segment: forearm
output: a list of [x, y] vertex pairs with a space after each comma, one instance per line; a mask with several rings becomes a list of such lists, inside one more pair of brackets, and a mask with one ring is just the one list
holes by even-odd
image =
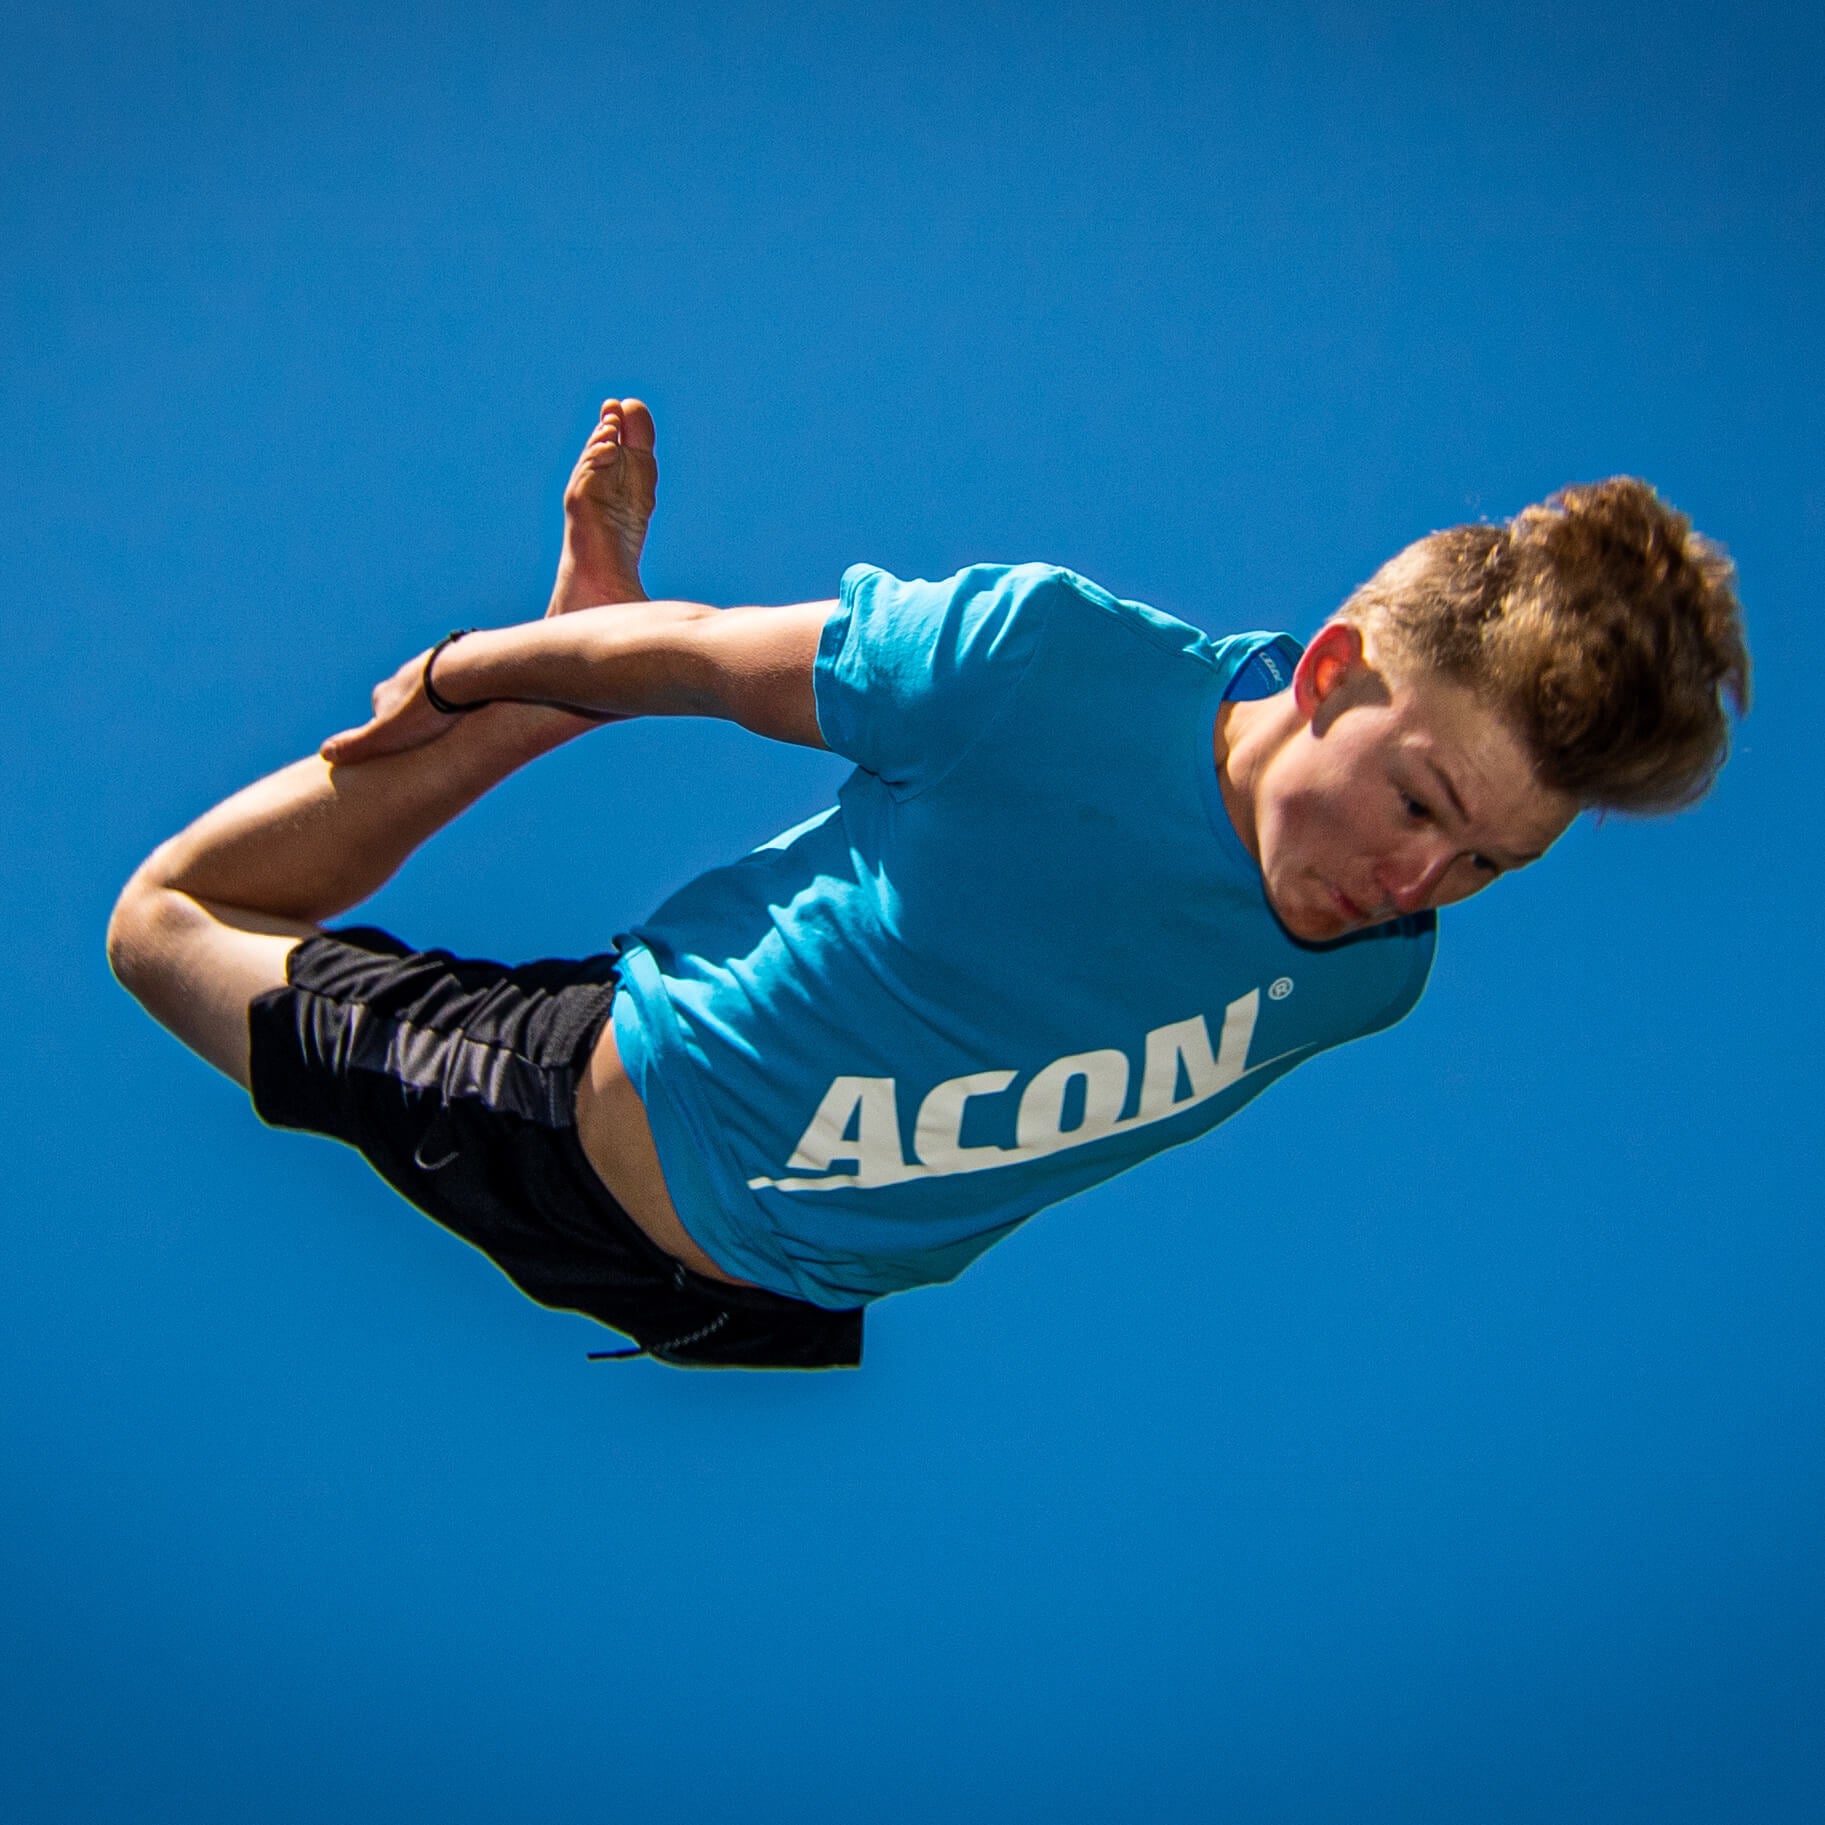
[[700, 604], [672, 601], [583, 609], [535, 623], [465, 635], [409, 661], [375, 689], [370, 722], [329, 738], [321, 752], [332, 762], [349, 765], [440, 743], [485, 705], [567, 705], [598, 719], [651, 715], [695, 715], [725, 719], [772, 739], [820, 748], [824, 745], [816, 711], [815, 662], [833, 602], [716, 610]]
[[476, 712], [432, 745], [342, 768], [312, 756], [256, 782], [212, 809], [154, 852], [135, 877], [146, 885], [169, 888], [201, 900], [313, 923], [334, 917], [378, 891], [420, 844], [519, 767], [587, 729], [590, 724], [560, 713], [513, 703]]
[[470, 635], [444, 649], [434, 666], [440, 696], [456, 704], [502, 699], [574, 705], [600, 715], [694, 715], [726, 719], [770, 738], [817, 747], [823, 745], [815, 714], [813, 672], [821, 631], [833, 602], [717, 610], [694, 602], [660, 601], [579, 611], [560, 618]]
[[472, 633], [445, 647], [436, 659], [435, 680], [439, 696], [457, 705], [494, 701], [570, 705], [599, 716], [719, 714], [721, 706], [696, 667], [690, 632], [697, 623], [725, 612], [695, 602], [660, 601], [574, 611], [561, 617]]

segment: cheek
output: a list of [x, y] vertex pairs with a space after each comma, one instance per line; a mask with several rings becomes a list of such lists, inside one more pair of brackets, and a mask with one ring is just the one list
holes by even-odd
[[1487, 888], [1495, 878], [1485, 874], [1466, 861], [1451, 869], [1434, 897], [1433, 903], [1438, 906], [1456, 904], [1471, 897]]
[[1269, 879], [1289, 886], [1295, 876], [1316, 874], [1349, 891], [1360, 891], [1361, 883], [1390, 844], [1398, 845], [1402, 832], [1392, 825], [1400, 810], [1389, 783], [1385, 732], [1371, 711], [1354, 710], [1337, 719], [1320, 738], [1306, 730], [1294, 736], [1270, 770], [1257, 818], [1263, 869]]
[[[1333, 777], [1333, 769], [1310, 769], [1286, 782], [1288, 789], [1275, 800], [1271, 822], [1273, 847], [1288, 861], [1299, 862], [1334, 856], [1360, 847], [1363, 806], [1356, 802], [1362, 794], [1347, 781]], [[1264, 820], [1264, 850], [1269, 840]]]

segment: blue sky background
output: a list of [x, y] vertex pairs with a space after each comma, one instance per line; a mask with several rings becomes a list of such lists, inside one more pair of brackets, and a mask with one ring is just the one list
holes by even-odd
[[[23, 7], [0, 25], [0, 602], [8, 657], [0, 824], [7, 1260], [0, 1288], [0, 1809], [10, 1821], [691, 1820], [1802, 1821], [1825, 1811], [1825, 1282], [1817, 1080], [1821, 793], [1814, 680], [1825, 506], [1820, 442], [1825, 36], [1817, 8], [1047, 5], [718, 7]], [[330, 1145], [271, 1133], [111, 985], [101, 939], [114, 890], [147, 848], [211, 801], [359, 717], [370, 682], [450, 625], [537, 613], [558, 551], [558, 491], [601, 395], [652, 400], [665, 464], [648, 584], [721, 603], [822, 597], [853, 559], [939, 576], [972, 559], [1054, 559], [1207, 626], [1313, 626], [1381, 557], [1432, 526], [1511, 511], [1567, 480], [1642, 472], [1737, 554], [1758, 664], [1759, 704], [1714, 798], [1679, 821], [1578, 827], [1550, 862], [1447, 918], [1432, 992], [1396, 1033], [1312, 1064], [1216, 1135], [1038, 1221], [957, 1284], [878, 1307], [860, 1376], [722, 1377], [584, 1364], [592, 1327], [538, 1310]], [[374, 911], [413, 940], [514, 956], [594, 949], [678, 881], [819, 807], [839, 767], [707, 724], [615, 729], [521, 775], [415, 861]]]

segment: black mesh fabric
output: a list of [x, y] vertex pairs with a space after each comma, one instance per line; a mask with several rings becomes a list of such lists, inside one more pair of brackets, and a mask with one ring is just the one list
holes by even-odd
[[255, 1111], [270, 1125], [320, 1133], [355, 1147], [400, 1195], [488, 1256], [527, 1296], [548, 1307], [579, 1312], [623, 1333], [656, 1359], [685, 1366], [808, 1369], [859, 1365], [863, 1311], [832, 1311], [756, 1288], [735, 1287], [696, 1274], [658, 1248], [618, 1205], [585, 1156], [573, 1125], [577, 1081], [613, 1004], [615, 956], [508, 965], [411, 950], [382, 930], [353, 928], [311, 937], [292, 952], [286, 987], [258, 998], [249, 1009], [252, 1089]]

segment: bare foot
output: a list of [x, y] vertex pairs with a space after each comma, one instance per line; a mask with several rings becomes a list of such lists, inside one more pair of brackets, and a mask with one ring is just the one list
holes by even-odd
[[643, 401], [612, 398], [604, 402], [597, 425], [583, 449], [566, 488], [564, 542], [548, 616], [587, 606], [647, 599], [639, 574], [639, 561], [655, 501], [657, 473], [653, 417]]

